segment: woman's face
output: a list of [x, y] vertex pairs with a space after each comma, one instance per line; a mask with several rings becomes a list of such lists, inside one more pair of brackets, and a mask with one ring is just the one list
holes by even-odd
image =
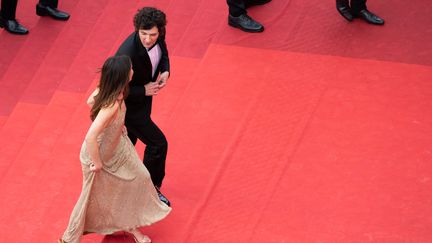
[[144, 47], [148, 49], [149, 48], [153, 46], [156, 42], [159, 36], [159, 31], [157, 27], [156, 26], [152, 28], [147, 30], [143, 29], [141, 29], [138, 31], [139, 35], [139, 37]]

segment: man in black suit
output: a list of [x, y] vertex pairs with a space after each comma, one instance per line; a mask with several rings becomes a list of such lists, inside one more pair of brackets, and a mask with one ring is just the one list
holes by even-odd
[[152, 99], [155, 94], [167, 84], [170, 72], [170, 66], [167, 48], [165, 41], [165, 35], [166, 17], [164, 13], [156, 8], [148, 7], [144, 7], [138, 11], [134, 18], [134, 23], [135, 31], [126, 38], [117, 51], [116, 55], [128, 55], [131, 59], [134, 73], [129, 85], [129, 94], [125, 101], [127, 109], [125, 122], [128, 132], [128, 136], [134, 145], [138, 138], [146, 145], [143, 162], [150, 174], [152, 181], [156, 188], [160, 199], [169, 206], [169, 201], [160, 191], [165, 174], [165, 166], [168, 144], [164, 134], [151, 119]]
[[272, 0], [227, 0], [228, 7], [229, 9], [228, 24], [233, 27], [238, 28], [246, 32], [250, 32], [255, 33], [264, 31], [264, 26], [250, 17], [247, 13], [246, 9], [251, 6], [258, 5], [262, 5], [271, 1]]
[[358, 17], [363, 19], [367, 22], [371, 24], [379, 25], [383, 25], [384, 24], [384, 20], [368, 10], [366, 6], [366, 0], [351, 0], [350, 4], [349, 5], [349, 0], [336, 0], [336, 7], [338, 11], [346, 20], [351, 21], [356, 17]]
[[[5, 28], [9, 32], [13, 34], [22, 34], [20, 35], [28, 34], [29, 31], [17, 21], [15, 15], [16, 15], [16, 11], [18, 0], [1, 0], [0, 19], [0, 28]], [[49, 16], [57, 20], [61, 20], [65, 21], [69, 19], [70, 15], [68, 13], [61, 11], [57, 9], [58, 4], [58, 0], [39, 0], [39, 2], [36, 6], [36, 14], [40, 16]]]

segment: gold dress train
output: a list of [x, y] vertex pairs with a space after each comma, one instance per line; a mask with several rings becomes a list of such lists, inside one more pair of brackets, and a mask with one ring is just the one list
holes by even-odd
[[89, 168], [91, 161], [87, 151], [86, 143], [84, 142], [81, 148], [80, 157], [83, 175], [82, 191], [71, 215], [68, 226], [62, 238], [66, 243], [79, 243], [82, 235], [88, 233], [110, 234], [120, 231], [127, 231], [139, 227], [149, 225], [162, 219], [167, 216], [171, 209], [159, 200], [148, 171], [143, 164], [129, 138], [122, 132], [126, 108], [123, 102], [116, 116], [98, 138], [100, 152], [103, 163], [103, 169], [98, 172], [91, 172]]

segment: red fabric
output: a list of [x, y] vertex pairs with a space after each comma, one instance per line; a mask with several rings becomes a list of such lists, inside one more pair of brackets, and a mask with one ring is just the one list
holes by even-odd
[[[371, 26], [357, 19], [350, 24], [337, 14], [333, 1], [276, 1], [249, 9], [249, 14], [264, 24], [267, 30], [259, 34], [244, 33], [227, 25], [227, 8], [224, 1], [159, 1], [109, 1], [82, 0], [78, 1], [60, 1], [60, 8], [73, 14], [69, 21], [61, 22], [35, 16], [33, 3], [20, 2], [18, 14], [22, 23], [31, 29], [29, 36], [15, 36], [0, 32], [0, 184], [2, 189], [0, 204], [1, 238], [4, 242], [54, 242], [63, 232], [81, 188], [81, 172], [78, 156], [82, 141], [90, 122], [86, 98], [96, 85], [98, 68], [133, 29], [131, 18], [138, 8], [147, 5], [160, 7], [168, 16], [167, 40], [171, 56], [171, 77], [166, 88], [155, 97], [153, 117], [165, 132], [169, 143], [166, 178], [162, 189], [175, 208], [166, 220], [141, 230], [157, 242], [428, 242], [432, 237], [431, 184], [432, 86], [432, 36], [428, 31], [432, 21], [428, 16], [429, 1], [368, 1], [369, 9], [387, 20], [385, 26]], [[91, 234], [83, 237], [83, 242], [133, 242], [129, 235], [102, 236]], [[145, 146], [138, 143], [137, 148], [141, 155]]]

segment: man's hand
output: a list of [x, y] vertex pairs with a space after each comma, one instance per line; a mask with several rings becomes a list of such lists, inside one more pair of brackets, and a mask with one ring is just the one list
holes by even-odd
[[149, 83], [145, 85], [144, 84], [145, 90], [145, 94], [146, 96], [150, 96], [157, 95], [157, 93], [159, 90], [160, 89], [158, 83], [156, 82], [151, 82]]
[[157, 82], [159, 86], [159, 89], [161, 89], [166, 86], [169, 76], [169, 72], [168, 71], [166, 71], [162, 73], [158, 76], [156, 83]]

